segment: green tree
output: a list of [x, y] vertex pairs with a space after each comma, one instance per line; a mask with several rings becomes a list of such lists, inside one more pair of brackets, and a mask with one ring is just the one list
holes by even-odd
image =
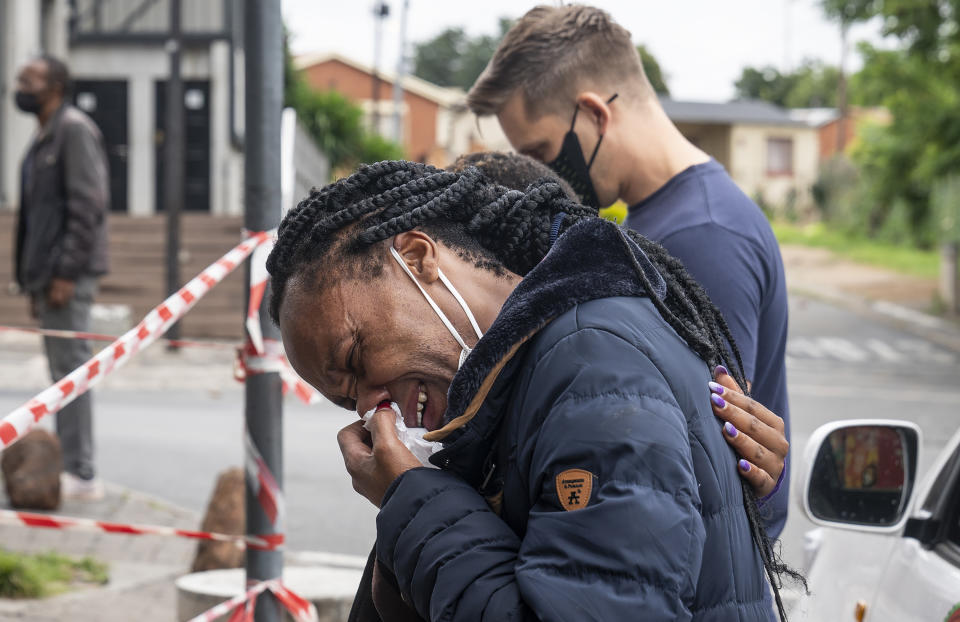
[[[438, 86], [457, 87], [467, 90], [471, 87], [489, 62], [503, 37], [509, 30], [513, 23], [513, 19], [501, 17], [499, 21], [499, 32], [496, 36], [484, 35], [473, 37], [467, 35], [463, 28], [448, 28], [430, 40], [415, 45], [413, 74]], [[665, 77], [657, 60], [644, 45], [638, 45], [637, 49], [642, 61], [644, 69], [655, 91], [660, 94], [669, 95], [669, 91]]]
[[362, 109], [336, 90], [317, 91], [312, 88], [295, 68], [291, 54], [286, 47], [284, 74], [284, 106], [294, 108], [301, 123], [320, 149], [329, 159], [332, 174], [352, 169], [361, 164], [388, 159], [402, 159], [404, 155], [402, 148], [397, 144], [370, 131], [364, 125]]
[[643, 68], [646, 75], [656, 93], [669, 96], [669, 89], [659, 63], [652, 53], [647, 49], [645, 45], [641, 44], [637, 46], [637, 50], [640, 56]]
[[430, 40], [415, 45], [413, 74], [438, 86], [459, 87], [466, 90], [471, 87], [492, 57], [500, 41], [512, 24], [512, 19], [501, 17], [499, 21], [499, 34], [495, 36], [487, 35], [471, 37], [461, 28], [448, 28]]
[[449, 28], [427, 42], [415, 45], [413, 74], [429, 82], [442, 86], [457, 86], [456, 74], [467, 36], [462, 28]]
[[784, 73], [770, 66], [760, 68], [746, 67], [742, 70], [740, 78], [734, 84], [738, 98], [764, 100], [783, 107], [793, 108], [802, 107], [831, 107], [836, 106], [839, 71], [836, 67], [824, 64], [820, 61], [807, 60], [792, 72]]
[[848, 0], [828, 0], [822, 5], [829, 16], [847, 23], [879, 17], [883, 26], [883, 34], [898, 38], [902, 46], [894, 50], [879, 50], [867, 44], [859, 45], [865, 67], [851, 83], [857, 85], [854, 101], [859, 97], [875, 97], [890, 111], [892, 119], [889, 124], [865, 128], [853, 153], [863, 181], [865, 210], [871, 233], [877, 233], [895, 210], [904, 213], [914, 241], [923, 246], [933, 245], [937, 237], [935, 220], [931, 212], [931, 189], [942, 180], [960, 169], [960, 61], [960, 0]]
[[734, 83], [737, 99], [754, 99], [767, 101], [782, 106], [784, 105], [791, 86], [790, 82], [780, 71], [773, 67], [768, 66], [763, 68], [747, 67], [743, 68], [740, 78]]

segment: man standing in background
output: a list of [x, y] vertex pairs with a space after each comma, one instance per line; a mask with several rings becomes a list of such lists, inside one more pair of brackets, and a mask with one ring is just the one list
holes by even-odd
[[[788, 307], [784, 273], [777, 241], [762, 211], [739, 189], [719, 163], [688, 141], [668, 118], [646, 76], [629, 32], [600, 9], [581, 5], [535, 7], [513, 25], [469, 93], [468, 105], [476, 115], [496, 115], [506, 136], [517, 151], [546, 163], [569, 182], [587, 206], [611, 205], [619, 198], [630, 206], [626, 226], [661, 244], [685, 265], [723, 314], [741, 354], [744, 377], [751, 383], [753, 397], [783, 418], [789, 439], [789, 414], [786, 384], [785, 355]], [[754, 465], [763, 457], [761, 447], [751, 461], [741, 461], [741, 475], [765, 495], [758, 501], [765, 508], [768, 534], [777, 538], [785, 523], [788, 503], [789, 461], [785, 462], [780, 484]], [[734, 444], [739, 433], [734, 427], [726, 432]]]
[[[103, 138], [95, 123], [81, 111], [65, 102], [71, 85], [68, 69], [62, 61], [45, 55], [23, 65], [17, 77], [15, 102], [20, 111], [37, 116], [39, 128], [22, 161], [19, 220], [16, 232], [15, 273], [20, 288], [29, 296], [31, 312], [43, 328], [79, 331], [88, 331], [91, 305], [97, 289], [98, 278], [107, 272], [107, 242], [106, 219], [109, 203], [109, 173]], [[104, 496], [102, 481], [95, 477], [91, 394], [86, 392], [60, 411], [57, 417], [57, 431], [62, 445], [65, 471], [61, 475], [62, 497], [94, 501]], [[51, 374], [55, 382], [89, 359], [92, 351], [86, 340], [45, 337], [44, 342]]]

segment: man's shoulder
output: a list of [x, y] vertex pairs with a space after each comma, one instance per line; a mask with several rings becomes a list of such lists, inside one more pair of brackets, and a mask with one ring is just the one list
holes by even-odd
[[707, 225], [736, 228], [738, 223], [766, 221], [762, 211], [736, 184], [720, 164], [712, 160], [689, 167], [675, 176], [648, 198], [630, 209], [627, 220], [627, 225], [649, 238], [659, 242], [681, 231]]
[[735, 250], [743, 256], [752, 255], [762, 262], [773, 266], [780, 263], [779, 247], [768, 220], [758, 205], [742, 191], [719, 164], [712, 162], [713, 166], [704, 168], [687, 186], [685, 192], [675, 198], [676, 202], [667, 209], [659, 210], [657, 214], [661, 222], [649, 227], [656, 235], [640, 232], [660, 243], [681, 260], [687, 260], [686, 254], [694, 253], [701, 257]]
[[90, 116], [74, 106], [68, 104], [64, 106], [64, 110], [60, 119], [59, 130], [68, 136], [81, 135], [90, 135], [99, 139], [101, 135], [99, 128]]

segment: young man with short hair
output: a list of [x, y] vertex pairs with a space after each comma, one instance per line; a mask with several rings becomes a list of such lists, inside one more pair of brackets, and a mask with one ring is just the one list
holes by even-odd
[[[629, 32], [600, 9], [581, 5], [536, 7], [517, 21], [468, 95], [468, 105], [477, 115], [496, 115], [509, 141], [520, 152], [545, 162], [568, 180], [586, 205], [608, 205], [620, 198], [630, 206], [626, 225], [661, 244], [682, 261], [723, 313], [742, 355], [744, 370], [755, 398], [789, 422], [784, 356], [787, 336], [787, 300], [782, 261], [771, 228], [759, 208], [735, 185], [721, 165], [686, 139], [668, 118], [646, 76]], [[786, 518], [790, 462], [767, 505], [767, 532], [778, 537]]]

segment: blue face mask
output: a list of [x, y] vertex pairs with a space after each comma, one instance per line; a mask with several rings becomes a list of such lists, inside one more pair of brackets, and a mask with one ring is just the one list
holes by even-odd
[[[462, 366], [472, 350], [466, 343], [443, 312], [426, 291], [404, 261], [396, 249], [391, 246], [389, 251], [404, 271], [411, 279], [425, 298], [431, 307], [454, 338], [461, 347], [461, 353], [459, 358], [458, 369]], [[438, 268], [439, 278], [445, 287], [449, 290], [465, 313], [479, 340], [483, 335], [469, 307], [453, 285]]]
[[[583, 205], [595, 208], [599, 207], [599, 201], [589, 173], [598, 151], [604, 135], [600, 135], [588, 163], [586, 160], [578, 138], [574, 130], [576, 120], [580, 105], [576, 105], [569, 131], [565, 134], [560, 152], [556, 158], [547, 165], [567, 181], [579, 196]], [[610, 103], [619, 96], [615, 93], [606, 103]]]

